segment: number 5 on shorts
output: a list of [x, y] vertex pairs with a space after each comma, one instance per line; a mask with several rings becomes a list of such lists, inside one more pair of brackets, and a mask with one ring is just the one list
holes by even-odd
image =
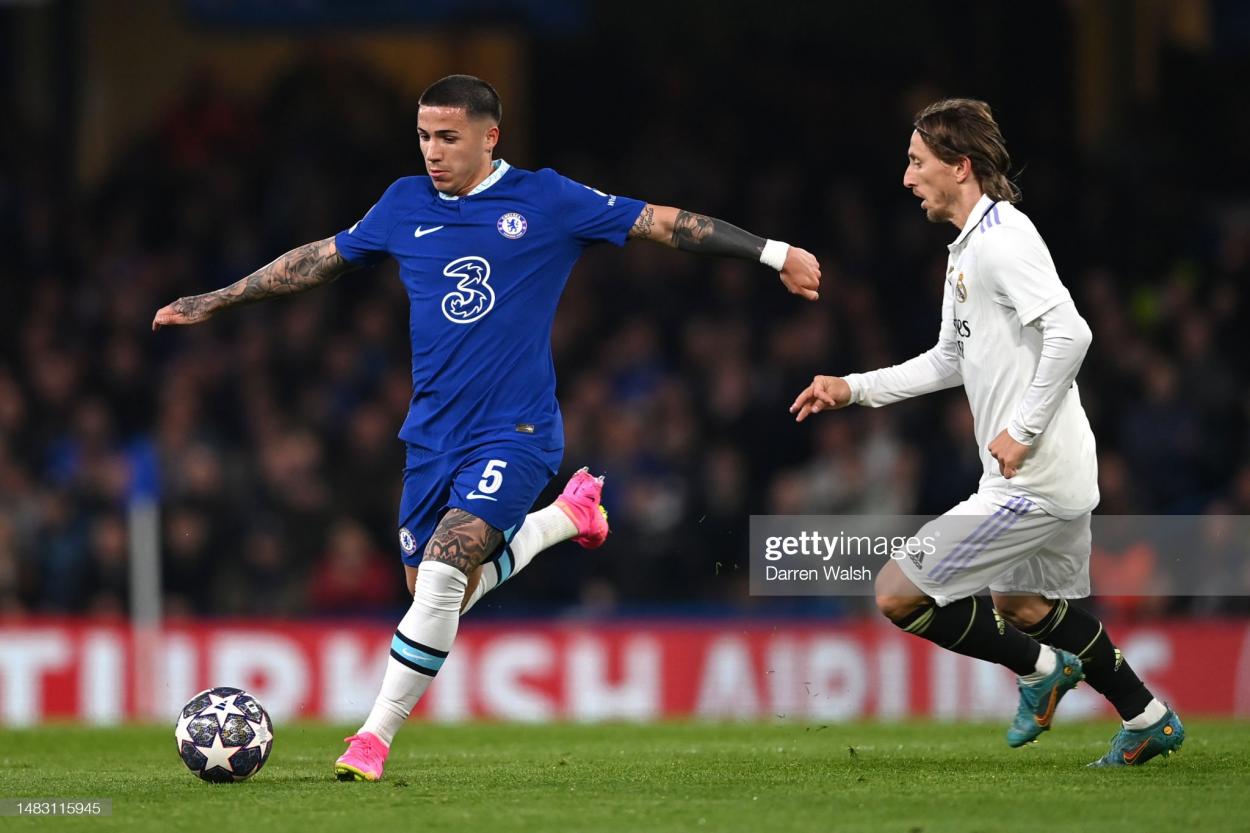
[[483, 471], [483, 475], [477, 487], [481, 493], [489, 495], [494, 494], [502, 486], [503, 474], [502, 469], [506, 468], [507, 462], [503, 460], [493, 459], [488, 462]]

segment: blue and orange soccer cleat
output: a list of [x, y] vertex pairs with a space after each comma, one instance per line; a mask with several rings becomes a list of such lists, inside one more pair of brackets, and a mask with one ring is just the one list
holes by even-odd
[[1034, 740], [1051, 727], [1056, 708], [1062, 697], [1084, 678], [1081, 661], [1074, 654], [1056, 648], [1056, 668], [1038, 683], [1018, 682], [1019, 702], [1016, 715], [1007, 732], [1007, 741], [1010, 747], [1019, 747]]
[[1112, 739], [1110, 750], [1101, 758], [1091, 763], [1089, 767], [1107, 767], [1138, 766], [1161, 754], [1166, 756], [1180, 749], [1185, 737], [1185, 730], [1176, 712], [1169, 707], [1166, 713], [1155, 725], [1142, 730], [1132, 730], [1122, 727]]
[[340, 781], [377, 781], [381, 779], [389, 748], [380, 738], [369, 732], [361, 732], [345, 739], [349, 746], [346, 752], [336, 760], [334, 768], [336, 776]]
[[587, 468], [583, 467], [573, 475], [555, 502], [574, 524], [579, 534], [571, 540], [588, 549], [594, 549], [602, 546], [609, 534], [609, 527], [606, 509], [600, 503], [604, 480], [603, 476], [597, 477], [590, 475]]

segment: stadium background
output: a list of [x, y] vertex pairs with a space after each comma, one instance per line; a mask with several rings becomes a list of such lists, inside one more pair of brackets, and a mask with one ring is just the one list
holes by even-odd
[[[941, 271], [952, 228], [928, 225], [900, 183], [911, 113], [942, 94], [990, 100], [1006, 132], [1025, 202], [1096, 337], [1078, 381], [1099, 442], [1103, 513], [1246, 514], [1250, 509], [1245, 320], [1250, 251], [1248, 170], [1236, 152], [1250, 141], [1250, 118], [1231, 79], [1250, 73], [1250, 17], [1236, 1], [972, 4], [810, 4], [686, 3], [650, 11], [612, 2], [353, 3], [63, 0], [1, 5], [0, 286], [0, 724], [69, 716], [99, 722], [170, 715], [195, 689], [231, 681], [256, 691], [276, 714], [355, 719], [372, 700], [387, 636], [406, 605], [393, 536], [402, 449], [395, 437], [410, 395], [404, 295], [391, 266], [353, 275], [328, 289], [231, 313], [194, 329], [149, 333], [152, 312], [170, 299], [226, 285], [284, 251], [351, 225], [395, 177], [422, 171], [414, 130], [415, 99], [426, 83], [453, 71], [480, 74], [498, 86], [506, 103], [500, 156], [526, 168], [549, 166], [602, 189], [705, 212], [812, 249], [825, 271], [821, 302], [800, 304], [758, 266], [698, 259], [643, 245], [591, 250], [576, 268], [557, 317], [554, 346], [568, 441], [562, 478], [583, 463], [607, 474], [613, 538], [598, 554], [562, 545], [475, 609], [424, 711], [438, 717], [551, 717], [1001, 715], [1014, 704], [1010, 678], [909, 641], [872, 617], [865, 600], [755, 599], [746, 593], [746, 525], [750, 513], [938, 513], [971, 492], [978, 474], [969, 413], [958, 390], [880, 411], [853, 409], [795, 427], [785, 407], [813, 374], [881, 367], [928, 348], [937, 330]], [[1150, 584], [1151, 551], [1109, 557], [1119, 580], [1141, 575], [1141, 595], [1098, 601], [1139, 671], [1183, 710], [1250, 715], [1249, 569], [1232, 564], [1209, 596], [1172, 599]], [[151, 493], [160, 497], [162, 632], [147, 644], [129, 632], [130, 506]], [[1108, 714], [1087, 690], [1065, 710]]]

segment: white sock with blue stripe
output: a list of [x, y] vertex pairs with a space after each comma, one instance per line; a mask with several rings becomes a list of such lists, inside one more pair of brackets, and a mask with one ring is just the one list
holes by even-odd
[[577, 535], [577, 528], [564, 512], [557, 505], [553, 504], [527, 515], [520, 528], [495, 559], [483, 565], [481, 578], [472, 595], [465, 604], [462, 614], [466, 612], [486, 594], [527, 566], [538, 553], [554, 545]]
[[395, 632], [381, 690], [361, 731], [373, 733], [388, 746], [440, 669], [452, 646], [457, 632], [461, 605], [467, 585], [467, 576], [455, 567], [442, 562], [424, 561], [419, 569], [412, 605]]

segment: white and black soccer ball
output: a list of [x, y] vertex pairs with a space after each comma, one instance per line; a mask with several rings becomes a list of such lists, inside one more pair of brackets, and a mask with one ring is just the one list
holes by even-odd
[[252, 776], [263, 767], [272, 749], [273, 735], [271, 718], [259, 702], [244, 690], [228, 687], [217, 687], [197, 693], [182, 709], [176, 725], [175, 736], [180, 757], [191, 772], [205, 781], [216, 782], [242, 781]]

